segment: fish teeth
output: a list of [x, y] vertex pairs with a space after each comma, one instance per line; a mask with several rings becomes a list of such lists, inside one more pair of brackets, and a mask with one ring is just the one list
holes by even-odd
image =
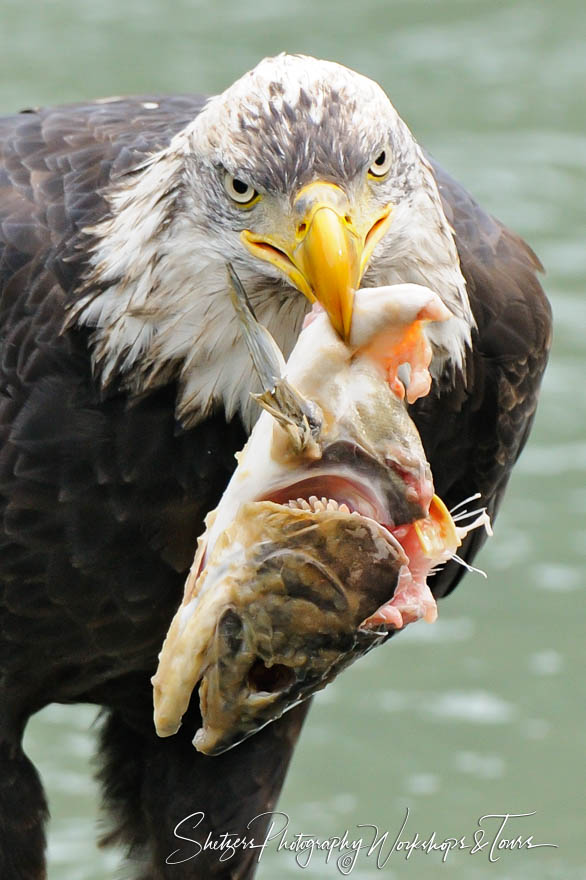
[[[311, 505], [311, 509], [315, 512], [321, 512], [325, 510], [326, 506], [323, 502], [323, 500], [318, 499], [317, 496], [313, 495], [309, 497], [309, 504]], [[325, 500], [327, 504], [327, 499], [325, 499]]]
[[299, 498], [297, 499], [291, 499], [287, 502], [287, 506], [291, 509], [298, 510], [312, 510], [309, 504], [304, 498]]
[[302, 498], [292, 499], [287, 502], [287, 505], [290, 509], [310, 511], [315, 513], [327, 511], [332, 512], [340, 512], [349, 514], [350, 510], [347, 504], [343, 503], [340, 504], [337, 500], [323, 496], [321, 499], [314, 495], [306, 499]]

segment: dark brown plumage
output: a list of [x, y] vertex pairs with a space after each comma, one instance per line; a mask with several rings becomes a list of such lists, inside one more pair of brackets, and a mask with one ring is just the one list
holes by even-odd
[[[28, 716], [50, 702], [90, 701], [106, 707], [101, 743], [101, 778], [113, 821], [112, 839], [129, 847], [141, 878], [252, 877], [252, 850], [224, 865], [214, 855], [166, 868], [165, 857], [178, 847], [172, 828], [184, 816], [204, 808], [207, 822], [197, 830], [199, 840], [211, 829], [241, 831], [250, 817], [274, 805], [307, 707], [301, 706], [227, 754], [210, 759], [195, 752], [189, 740], [198, 723], [188, 719], [177, 737], [159, 741], [153, 729], [150, 681], [158, 652], [180, 595], [204, 516], [221, 495], [246, 434], [237, 419], [227, 426], [221, 411], [186, 432], [174, 418], [175, 387], [171, 384], [133, 401], [122, 391], [101, 392], [92, 376], [86, 331], [71, 329], [61, 334], [67, 307], [85, 270], [86, 253], [76, 250], [81, 228], [99, 220], [108, 209], [100, 189], [169, 141], [203, 107], [200, 97], [126, 99], [28, 112], [0, 120], [0, 876], [5, 880], [38, 880], [42, 877], [45, 806], [41, 784], [19, 745]], [[536, 276], [540, 264], [528, 246], [485, 213], [459, 185], [434, 164], [446, 215], [456, 231], [458, 250], [478, 328], [463, 383], [435, 389], [413, 409], [433, 471], [437, 491], [450, 507], [477, 489], [494, 517], [512, 468], [530, 430], [550, 338], [550, 310]], [[452, 563], [430, 583], [438, 597], [451, 591], [464, 571]], [[482, 529], [471, 533], [463, 555], [470, 561], [483, 541]]]

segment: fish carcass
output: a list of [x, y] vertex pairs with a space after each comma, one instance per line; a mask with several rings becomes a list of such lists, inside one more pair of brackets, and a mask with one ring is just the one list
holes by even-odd
[[256, 397], [264, 409], [238, 459], [238, 466], [217, 508], [207, 518], [181, 604], [168, 631], [153, 681], [156, 730], [163, 737], [176, 732], [198, 682], [202, 725], [193, 739], [196, 749], [212, 756], [232, 747], [332, 680], [344, 667], [401, 628], [421, 618], [434, 621], [437, 607], [426, 580], [430, 570], [453, 556], [466, 529], [458, 529], [440, 499], [434, 496], [431, 472], [417, 431], [405, 406], [429, 391], [430, 347], [424, 331], [428, 322], [445, 320], [450, 314], [433, 291], [413, 283], [356, 291], [348, 343], [342, 341], [324, 312], [311, 313], [286, 364], [267, 330], [257, 323], [238, 279], [232, 271], [235, 307], [264, 391]]

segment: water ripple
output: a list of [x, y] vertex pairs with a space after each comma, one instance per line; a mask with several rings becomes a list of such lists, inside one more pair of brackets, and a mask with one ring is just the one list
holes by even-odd
[[516, 707], [494, 694], [484, 691], [455, 691], [430, 696], [421, 708], [425, 713], [443, 719], [465, 721], [482, 724], [496, 724], [511, 721], [517, 714]]
[[456, 755], [455, 761], [455, 765], [458, 770], [463, 773], [472, 775], [484, 779], [496, 779], [504, 776], [505, 768], [505, 762], [501, 756], [494, 754], [482, 754], [474, 752], [462, 751]]

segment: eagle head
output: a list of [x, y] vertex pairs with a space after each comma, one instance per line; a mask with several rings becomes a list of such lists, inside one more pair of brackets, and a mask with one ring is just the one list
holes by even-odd
[[438, 293], [454, 317], [430, 330], [437, 374], [447, 362], [461, 369], [473, 322], [452, 230], [447, 222], [430, 165], [383, 90], [373, 81], [338, 64], [295, 54], [265, 59], [220, 95], [210, 98], [198, 116], [172, 138], [168, 146], [107, 188], [110, 214], [85, 233], [91, 237], [89, 271], [69, 319], [92, 328], [93, 361], [103, 386], [115, 381], [138, 393], [172, 379], [178, 381], [177, 416], [184, 425], [192, 424], [220, 403], [230, 418], [238, 410], [246, 421], [253, 417], [250, 393], [254, 386], [251, 365], [230, 304], [225, 263], [232, 262], [245, 286], [257, 315], [288, 355], [310, 303], [319, 300], [342, 338], [349, 333], [354, 293], [359, 288], [406, 282], [423, 283]]

